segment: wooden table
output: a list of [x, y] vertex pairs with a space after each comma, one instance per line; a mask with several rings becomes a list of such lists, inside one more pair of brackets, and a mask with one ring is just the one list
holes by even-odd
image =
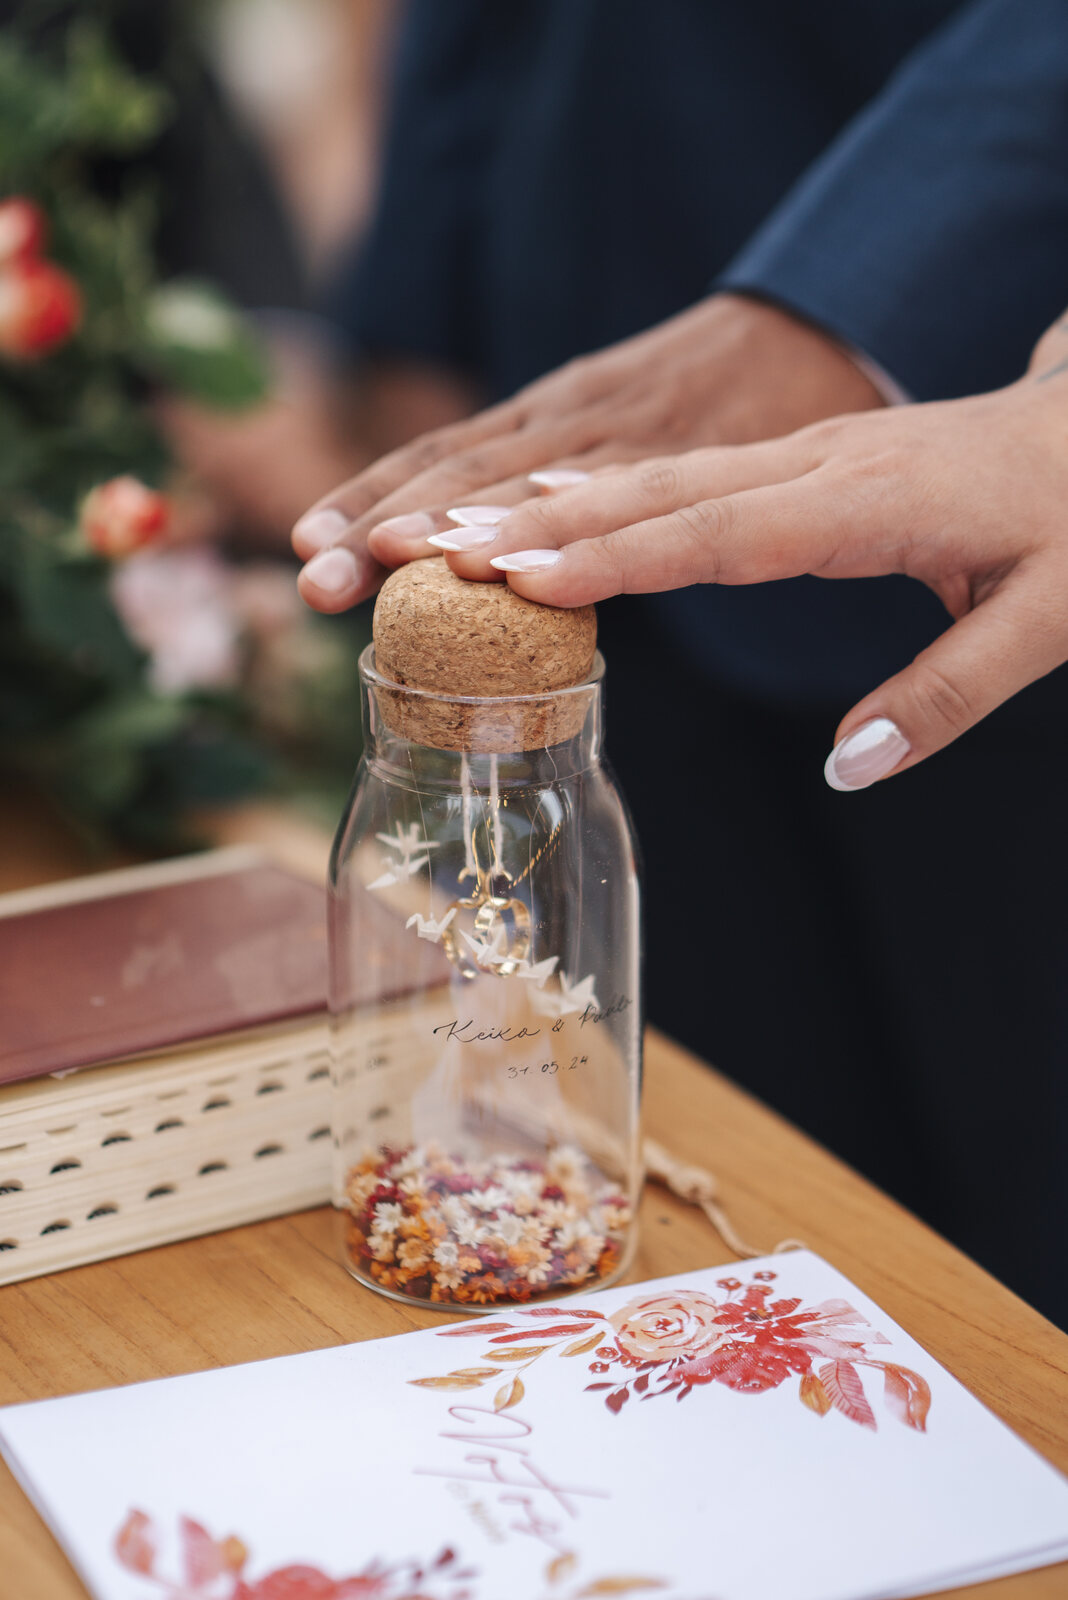
[[[827, 1153], [680, 1048], [651, 1033], [647, 1053], [646, 1130], [679, 1157], [711, 1168], [720, 1178], [722, 1198], [737, 1229], [762, 1249], [789, 1235], [799, 1237], [857, 1283], [998, 1414], [1060, 1469], [1068, 1472], [1068, 1338], [965, 1257]], [[356, 1286], [335, 1261], [330, 1212], [317, 1210], [142, 1253], [0, 1289], [0, 1403], [34, 1399], [324, 1347], [441, 1322], [436, 1315], [388, 1301]], [[7, 1471], [0, 1466], [0, 1593], [12, 1600], [85, 1600], [82, 1587]], [[701, 1213], [651, 1186], [643, 1204], [641, 1245], [630, 1279], [644, 1279], [720, 1263], [731, 1258]], [[988, 1600], [1051, 1600], [1068, 1595], [1068, 1564], [955, 1592]]]

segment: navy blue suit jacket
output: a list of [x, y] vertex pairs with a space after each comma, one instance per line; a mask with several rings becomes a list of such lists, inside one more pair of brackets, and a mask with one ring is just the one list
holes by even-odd
[[[764, 295], [798, 311], [871, 355], [917, 399], [950, 396], [999, 385], [1020, 374], [1034, 340], [1068, 300], [1068, 0], [632, 0], [410, 0], [399, 43], [383, 185], [375, 221], [340, 294], [340, 311], [360, 349], [439, 361], [479, 376], [490, 395], [503, 395], [565, 360], [650, 326], [719, 285]], [[948, 622], [938, 602], [918, 584], [897, 578], [829, 583], [809, 578], [747, 590], [693, 589], [656, 601], [706, 672], [779, 703], [844, 705], [907, 661]]]

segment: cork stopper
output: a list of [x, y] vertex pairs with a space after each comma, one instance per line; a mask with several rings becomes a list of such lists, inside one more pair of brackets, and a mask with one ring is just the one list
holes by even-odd
[[389, 682], [375, 686], [378, 707], [387, 725], [401, 737], [438, 749], [487, 752], [535, 749], [564, 741], [580, 731], [588, 708], [587, 696], [561, 693], [589, 680], [596, 644], [596, 615], [593, 606], [571, 609], [543, 606], [524, 599], [502, 583], [476, 583], [456, 577], [442, 557], [411, 562], [392, 573], [378, 594], [373, 623], [376, 674]]

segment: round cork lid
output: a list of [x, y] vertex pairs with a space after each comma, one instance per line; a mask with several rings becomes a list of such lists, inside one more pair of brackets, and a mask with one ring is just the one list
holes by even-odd
[[[456, 577], [442, 557], [411, 562], [393, 572], [378, 593], [373, 622], [376, 673], [394, 685], [422, 693], [377, 695], [388, 726], [403, 737], [437, 748], [463, 750], [529, 750], [571, 738], [581, 727], [589, 703], [581, 696], [553, 694], [588, 681], [596, 648], [596, 615], [593, 606], [571, 609], [543, 606], [520, 597], [504, 583], [477, 583]], [[509, 700], [509, 705], [470, 705], [471, 701]], [[518, 705], [513, 697], [541, 697]]]

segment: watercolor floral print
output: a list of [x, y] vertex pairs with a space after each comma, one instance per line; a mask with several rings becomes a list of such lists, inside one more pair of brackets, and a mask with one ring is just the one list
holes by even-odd
[[877, 1417], [862, 1374], [881, 1380], [883, 1406], [895, 1420], [924, 1433], [932, 1397], [926, 1380], [915, 1371], [872, 1355], [870, 1349], [890, 1342], [845, 1300], [833, 1299], [805, 1308], [800, 1297], [776, 1298], [774, 1271], [756, 1271], [748, 1285], [733, 1277], [716, 1280], [724, 1298], [685, 1288], [639, 1297], [610, 1315], [595, 1310], [537, 1306], [517, 1309], [514, 1320], [495, 1320], [441, 1330], [439, 1338], [479, 1338], [489, 1345], [479, 1365], [411, 1382], [419, 1387], [454, 1389], [497, 1384], [493, 1405], [499, 1411], [518, 1404], [526, 1392], [520, 1374], [550, 1350], [571, 1358], [588, 1357], [586, 1392], [601, 1395], [609, 1410], [618, 1415], [632, 1399], [647, 1400], [673, 1395], [678, 1402], [714, 1382], [744, 1394], [761, 1394], [797, 1379], [799, 1401], [819, 1418], [833, 1411], [854, 1424], [876, 1431]]
[[217, 1540], [199, 1523], [185, 1516], [179, 1520], [178, 1539], [181, 1576], [172, 1576], [159, 1569], [161, 1536], [155, 1521], [141, 1510], [132, 1509], [115, 1539], [114, 1552], [122, 1567], [152, 1583], [157, 1600], [479, 1600], [472, 1583], [479, 1574], [462, 1563], [456, 1552], [447, 1547], [427, 1562], [412, 1560], [390, 1563], [375, 1559], [352, 1575], [334, 1579], [317, 1566], [301, 1563], [276, 1568], [257, 1578], [248, 1575], [249, 1551], [242, 1540], [232, 1535]]
[[[157, 1524], [144, 1511], [131, 1509], [113, 1544], [117, 1562], [152, 1585], [155, 1600], [489, 1600], [480, 1590], [478, 1571], [463, 1562], [454, 1549], [446, 1547], [429, 1561], [407, 1560], [393, 1563], [374, 1559], [352, 1575], [334, 1578], [317, 1566], [303, 1563], [278, 1567], [257, 1578], [248, 1575], [249, 1552], [244, 1542], [233, 1534], [217, 1540], [198, 1522], [182, 1516], [178, 1530], [180, 1576], [175, 1577], [159, 1569], [161, 1537]], [[544, 1568], [545, 1600], [599, 1600], [668, 1590], [668, 1582], [658, 1578], [620, 1574], [585, 1580], [579, 1575], [580, 1558], [571, 1551], [555, 1556]]]

